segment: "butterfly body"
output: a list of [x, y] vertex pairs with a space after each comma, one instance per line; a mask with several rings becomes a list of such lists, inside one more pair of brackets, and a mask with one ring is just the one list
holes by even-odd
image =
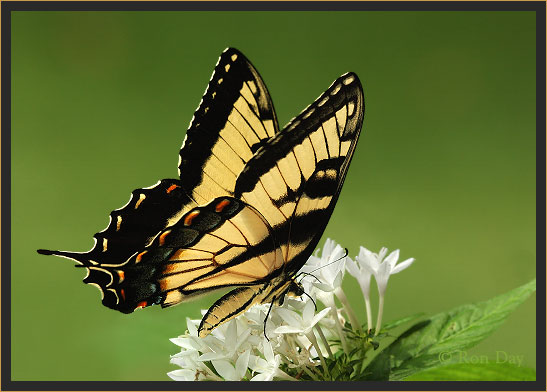
[[355, 73], [343, 75], [312, 104], [280, 131], [269, 94], [257, 71], [239, 51], [229, 48], [222, 54], [200, 105], [194, 116], [180, 152], [179, 169], [180, 180], [166, 179], [152, 187], [135, 190], [128, 204], [110, 215], [111, 222], [105, 230], [95, 235], [96, 245], [86, 253], [40, 250], [41, 254], [51, 254], [74, 259], [89, 272], [83, 281], [100, 288], [104, 306], [126, 313], [155, 304], [167, 307], [220, 288], [237, 287], [214, 303], [201, 321], [199, 336], [205, 336], [217, 326], [258, 303], [281, 303], [286, 295], [302, 295], [302, 289], [293, 279], [316, 247], [333, 211], [358, 139], [364, 115], [364, 100], [361, 86]]

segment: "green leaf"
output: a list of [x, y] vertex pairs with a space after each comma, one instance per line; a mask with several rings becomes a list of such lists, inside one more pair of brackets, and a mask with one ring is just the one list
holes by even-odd
[[381, 333], [399, 326], [400, 325], [424, 316], [426, 314], [422, 312], [423, 313], [420, 313], [394, 320], [395, 321], [388, 322], [383, 325], [380, 332]]
[[512, 311], [535, 291], [536, 279], [507, 293], [480, 303], [460, 306], [448, 312], [440, 313], [426, 320], [417, 323], [404, 332], [393, 342], [374, 358], [365, 370], [367, 379], [380, 380], [401, 380], [415, 373], [431, 368], [446, 365], [445, 358], [451, 357], [450, 353], [470, 348], [485, 338], [500, 326]]
[[405, 381], [536, 381], [536, 373], [534, 369], [503, 363], [481, 363], [477, 364], [459, 363], [439, 367], [415, 374], [405, 379]]

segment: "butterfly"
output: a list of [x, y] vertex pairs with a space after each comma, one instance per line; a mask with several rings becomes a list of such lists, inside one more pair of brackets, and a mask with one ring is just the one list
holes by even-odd
[[268, 90], [256, 69], [242, 53], [232, 47], [222, 53], [200, 104], [192, 119], [179, 155], [179, 179], [163, 179], [150, 188], [136, 189], [125, 206], [111, 213], [108, 228], [94, 235], [95, 244], [91, 250], [83, 253], [40, 249], [39, 254], [62, 256], [74, 260], [88, 272], [83, 282], [95, 286], [101, 291], [103, 305], [126, 314], [155, 304], [167, 307], [220, 288], [235, 287], [212, 305], [203, 318], [197, 332], [203, 338], [215, 328], [258, 303], [282, 304], [285, 295], [299, 296], [304, 292], [294, 277], [316, 247], [334, 209], [361, 131], [364, 114], [364, 98], [361, 84], [356, 74], [348, 73], [341, 76], [314, 102], [280, 130]]

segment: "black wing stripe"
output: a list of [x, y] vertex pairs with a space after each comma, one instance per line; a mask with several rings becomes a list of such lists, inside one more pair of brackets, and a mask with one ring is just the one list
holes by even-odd
[[317, 156], [317, 154], [314, 145], [311, 139], [309, 134], [307, 137], [307, 138], [312, 149], [314, 157], [314, 161], [316, 165], [318, 161]]
[[321, 125], [322, 135], [324, 139], [324, 145], [327, 153], [327, 157], [329, 158], [331, 157], [330, 153], [330, 149], [328, 147], [328, 143], [326, 134], [322, 123]]

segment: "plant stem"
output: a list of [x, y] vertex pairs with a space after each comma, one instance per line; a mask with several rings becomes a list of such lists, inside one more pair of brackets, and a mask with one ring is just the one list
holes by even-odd
[[362, 332], [362, 329], [360, 324], [356, 317], [350, 304], [344, 292], [341, 288], [337, 288], [335, 291], [336, 296], [338, 297], [341, 302], [342, 303], [347, 315], [348, 315], [353, 330], [355, 331], [357, 330]]
[[330, 358], [334, 357], [332, 352], [329, 344], [319, 324], [316, 324], [315, 327], [317, 330], [323, 343], [324, 344]]
[[307, 366], [303, 366], [302, 368], [313, 380], [318, 381], [319, 381], [318, 377], [309, 369], [308, 368]]
[[[324, 371], [324, 376], [330, 376], [330, 374], [324, 357], [321, 351], [315, 336], [312, 329], [310, 332], [306, 334], [306, 336], [310, 341], [315, 348], [320, 358]], [[327, 377], [325, 377], [326, 381]]]
[[[372, 328], [372, 316], [370, 300], [369, 294], [365, 296], [365, 300], [367, 319], [367, 332], [371, 332], [370, 331]], [[363, 295], [365, 294], [363, 291]]]
[[[308, 356], [312, 356], [310, 354], [310, 350], [306, 347], [304, 345], [299, 339], [295, 338], [293, 340], [294, 343], [300, 347], [300, 348], [308, 353]], [[315, 377], [312, 377], [316, 380], [319, 380], [318, 376], [321, 376], [321, 374], [314, 369], [316, 368], [312, 368], [312, 369], [305, 367], [311, 372], [312, 370], [315, 375]]]
[[380, 330], [383, 312], [384, 302], [384, 296], [382, 293], [379, 297], [379, 301], [378, 316], [376, 324], [376, 328], [375, 335], [379, 335], [378, 334]]

